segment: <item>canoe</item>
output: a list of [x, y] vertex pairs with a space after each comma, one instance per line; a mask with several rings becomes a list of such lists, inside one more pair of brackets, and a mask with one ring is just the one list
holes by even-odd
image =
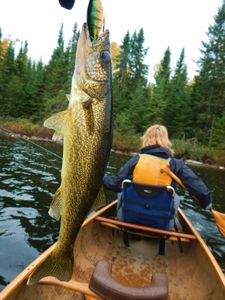
[[[0, 300], [24, 300], [28, 299], [49, 300], [59, 299], [63, 300], [72, 299], [135, 299], [176, 299], [201, 300], [206, 299], [225, 300], [225, 277], [219, 265], [203, 240], [194, 228], [181, 209], [178, 210], [178, 218], [182, 227], [181, 232], [159, 230], [138, 225], [124, 223], [115, 219], [116, 200], [86, 219], [83, 224], [74, 245], [74, 270], [72, 278], [69, 282], [62, 282], [52, 277], [44, 278], [34, 285], [27, 286], [26, 282], [29, 275], [41, 262], [45, 260], [54, 248], [55, 243], [35, 260], [6, 287], [0, 294]], [[158, 253], [164, 244], [164, 255]]]

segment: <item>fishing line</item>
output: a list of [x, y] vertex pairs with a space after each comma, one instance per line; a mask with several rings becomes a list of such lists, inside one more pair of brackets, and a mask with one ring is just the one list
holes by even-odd
[[7, 129], [0, 127], [0, 131], [1, 129], [2, 131], [7, 133], [7, 134], [12, 136], [16, 136], [25, 141], [36, 147], [41, 149], [53, 155], [62, 160], [62, 157], [61, 157], [55, 153], [47, 149], [46, 148], [39, 145], [30, 140], [30, 138], [26, 137], [26, 138], [22, 136]]

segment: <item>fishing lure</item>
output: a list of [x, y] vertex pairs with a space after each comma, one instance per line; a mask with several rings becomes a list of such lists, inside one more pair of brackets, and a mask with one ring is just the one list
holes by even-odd
[[100, 31], [104, 23], [103, 9], [102, 4], [100, 0], [90, 0], [89, 3], [87, 13], [87, 21], [89, 33], [91, 41], [96, 40], [98, 37]]

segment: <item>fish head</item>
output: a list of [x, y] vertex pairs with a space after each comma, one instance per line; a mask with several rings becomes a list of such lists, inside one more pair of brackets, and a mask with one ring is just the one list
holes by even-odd
[[109, 31], [107, 30], [100, 35], [98, 39], [94, 40], [92, 43], [92, 50], [89, 55], [87, 59], [86, 66], [86, 71], [87, 75], [91, 80], [98, 81], [106, 81], [108, 78], [108, 68], [111, 63], [110, 45], [109, 38]]
[[98, 38], [92, 41], [91, 41], [86, 23], [83, 26], [81, 34], [79, 39], [77, 48], [76, 69], [76, 83], [78, 88], [87, 95], [87, 99], [103, 100], [106, 96], [108, 92], [111, 87], [111, 59], [110, 48], [109, 31], [107, 30], [100, 34]]

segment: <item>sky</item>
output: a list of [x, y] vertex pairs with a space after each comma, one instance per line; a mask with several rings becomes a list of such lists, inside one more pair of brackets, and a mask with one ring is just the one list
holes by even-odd
[[[156, 64], [159, 64], [168, 46], [170, 47], [171, 53], [171, 67], [174, 69], [179, 58], [182, 48], [185, 48], [185, 62], [187, 65], [189, 80], [196, 74], [197, 67], [196, 62], [201, 55], [199, 49], [202, 48], [202, 41], [208, 41], [206, 33], [210, 24], [214, 24], [214, 18], [223, 2], [223, 0], [110, 0], [101, 0], [106, 21], [106, 28], [110, 30], [111, 41], [114, 41], [121, 45], [123, 38], [129, 29], [130, 34], [143, 28], [145, 36], [145, 48], [149, 48], [145, 61], [149, 68], [149, 80], [152, 81]], [[57, 40], [60, 27], [63, 22], [64, 25], [64, 37], [66, 44], [72, 36], [72, 30], [75, 23], [78, 23], [78, 30], [86, 20], [86, 14], [89, 0], [76, 0], [74, 6], [71, 10], [67, 10], [61, 7], [58, 0], [0, 0], [0, 27], [4, 38], [9, 36], [13, 40], [19, 38], [21, 42], [27, 40], [28, 44], [28, 55], [37, 62], [40, 58], [45, 64], [49, 60], [53, 51], [57, 44]], [[20, 46], [19, 41], [16, 47]]]

